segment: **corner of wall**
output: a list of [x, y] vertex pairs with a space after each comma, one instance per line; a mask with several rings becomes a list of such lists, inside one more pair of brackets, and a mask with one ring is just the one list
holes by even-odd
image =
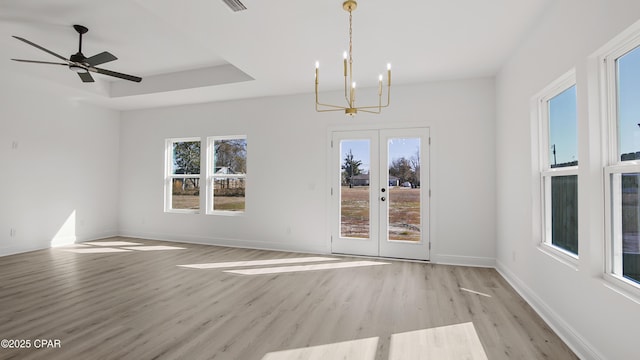
[[501, 261], [497, 259], [496, 264], [496, 270], [551, 328], [576, 354], [580, 359], [589, 360], [601, 360], [606, 358], [602, 354], [598, 353], [592, 345], [585, 339], [569, 324], [557, 313], [548, 305], [531, 289], [519, 278]]

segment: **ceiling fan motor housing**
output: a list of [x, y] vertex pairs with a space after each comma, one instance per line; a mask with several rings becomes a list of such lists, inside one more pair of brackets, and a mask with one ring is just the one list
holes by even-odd
[[73, 62], [69, 64], [69, 69], [70, 69], [75, 72], [87, 72], [86, 68], [80, 65], [80, 64], [84, 64], [85, 59], [87, 58], [81, 53], [79, 52], [70, 56], [70, 61]]

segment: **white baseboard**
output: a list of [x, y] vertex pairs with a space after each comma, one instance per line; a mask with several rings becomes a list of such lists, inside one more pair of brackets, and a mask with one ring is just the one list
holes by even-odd
[[[27, 246], [18, 246], [14, 245], [12, 246], [0, 247], [0, 257], [24, 253], [41, 250], [48, 249], [56, 245], [52, 246], [51, 241], [47, 241], [39, 244], [30, 244]], [[110, 237], [117, 236], [118, 232], [112, 230], [103, 232], [80, 236], [70, 236], [58, 239], [59, 241], [67, 243], [78, 243], [82, 242], [95, 240]]]
[[220, 246], [238, 248], [278, 251], [307, 253], [318, 254], [329, 254], [330, 252], [325, 249], [313, 247], [298, 246], [291, 243], [280, 243], [264, 241], [259, 241], [214, 237], [192, 236], [194, 235], [149, 233], [123, 230], [119, 236], [144, 239], [166, 241], [179, 242], [195, 244]]
[[533, 291], [501, 262], [496, 259], [496, 269], [500, 274], [533, 309], [572, 350], [580, 359], [587, 360], [602, 360], [606, 358], [598, 353], [591, 344], [583, 338], [556, 312], [550, 307]]
[[9, 246], [7, 247], [0, 247], [0, 257], [8, 256], [40, 250], [47, 249], [50, 247], [48, 246], [37, 247], [35, 246], [29, 247]]
[[494, 258], [478, 257], [464, 256], [440, 254], [432, 254], [431, 259], [430, 259], [432, 263], [446, 265], [468, 266], [475, 267], [480, 267], [495, 268], [496, 262]]

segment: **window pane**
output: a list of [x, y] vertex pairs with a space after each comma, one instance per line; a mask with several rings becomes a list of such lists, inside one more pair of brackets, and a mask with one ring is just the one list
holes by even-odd
[[618, 113], [618, 133], [620, 157], [621, 161], [640, 159], [640, 62], [640, 47], [617, 59]]
[[621, 203], [622, 235], [622, 246], [623, 276], [640, 283], [640, 240], [639, 236], [640, 222], [640, 196], [639, 191], [640, 173], [628, 173], [622, 175]]
[[341, 205], [340, 210], [341, 224], [340, 237], [363, 238], [369, 238], [370, 222], [370, 191], [369, 187], [370, 145], [370, 140], [343, 140], [340, 145], [341, 163], [341, 184], [340, 197]]
[[388, 140], [387, 148], [389, 161], [387, 178], [388, 184], [388, 240], [417, 241], [421, 240], [420, 177], [420, 138], [395, 138]]
[[219, 174], [246, 174], [247, 152], [247, 143], [246, 139], [226, 139], [222, 140], [214, 140], [214, 173]]
[[557, 176], [551, 177], [551, 229], [552, 235], [551, 243], [556, 246], [577, 255], [578, 251], [578, 192], [577, 175], [569, 176]]
[[199, 197], [200, 189], [199, 178], [174, 178], [172, 181], [172, 188], [171, 209], [199, 209]]
[[172, 174], [200, 174], [200, 141], [190, 141], [188, 142], [174, 142], [172, 151], [173, 153]]
[[576, 94], [576, 87], [574, 85], [548, 101], [549, 121], [549, 152], [550, 156], [549, 163], [551, 168], [571, 166], [578, 166], [577, 127]]
[[224, 178], [214, 178], [213, 194], [213, 211], [245, 211], [245, 178], [240, 178], [226, 177]]

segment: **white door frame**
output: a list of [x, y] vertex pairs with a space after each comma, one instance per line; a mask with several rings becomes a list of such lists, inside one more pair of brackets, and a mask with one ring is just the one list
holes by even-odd
[[[332, 253], [341, 253], [357, 255], [429, 260], [430, 256], [430, 235], [431, 231], [430, 216], [430, 168], [429, 164], [430, 148], [430, 137], [429, 128], [424, 126], [415, 127], [368, 129], [331, 129], [329, 135], [330, 139], [329, 172], [329, 187], [332, 193], [328, 202], [329, 208], [329, 230], [331, 241], [330, 248]], [[408, 241], [388, 240], [388, 192], [381, 192], [382, 189], [388, 190], [388, 170], [387, 147], [389, 139], [395, 138], [410, 137], [415, 136], [423, 139], [420, 146], [421, 170], [420, 214], [421, 222], [421, 238], [420, 242]], [[369, 187], [370, 215], [369, 238], [340, 238], [340, 199], [341, 191], [339, 175], [339, 165], [343, 162], [340, 147], [340, 140], [357, 140], [360, 139], [370, 139], [370, 182]], [[384, 196], [386, 201], [381, 200]]]

